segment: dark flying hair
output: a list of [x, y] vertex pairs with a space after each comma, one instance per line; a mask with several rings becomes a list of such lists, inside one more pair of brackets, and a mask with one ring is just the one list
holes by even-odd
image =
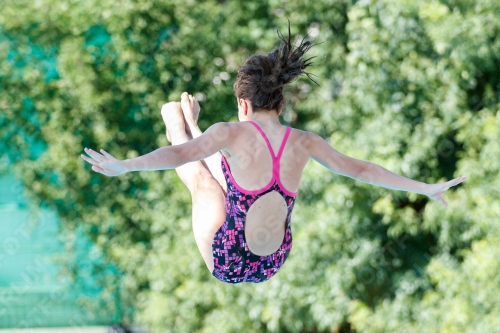
[[240, 67], [234, 87], [234, 92], [237, 98], [242, 98], [249, 99], [253, 110], [257, 111], [261, 109], [270, 110], [278, 110], [279, 113], [284, 105], [284, 100], [283, 89], [285, 85], [293, 81], [299, 76], [305, 74], [316, 84], [318, 83], [310, 76], [313, 75], [304, 71], [311, 63], [310, 61], [313, 57], [304, 60], [303, 56], [314, 44], [309, 41], [304, 41], [305, 37], [302, 40], [299, 46], [295, 47], [291, 42], [290, 21], [288, 21], [289, 25], [288, 29], [289, 35], [287, 41], [277, 29], [278, 38], [283, 42], [267, 55], [257, 54], [250, 57]]

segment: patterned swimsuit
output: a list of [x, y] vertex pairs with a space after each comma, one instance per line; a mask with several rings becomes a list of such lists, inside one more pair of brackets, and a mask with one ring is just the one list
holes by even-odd
[[[269, 184], [259, 190], [244, 190], [234, 180], [224, 155], [221, 162], [222, 168], [227, 185], [226, 202], [225, 200], [226, 217], [225, 222], [217, 231], [212, 243], [212, 251], [214, 259], [214, 268], [212, 275], [221, 281], [233, 284], [244, 282], [258, 283], [267, 281], [277, 273], [287, 259], [292, 247], [291, 215], [298, 192], [291, 192], [285, 189], [279, 178], [280, 158], [289, 135], [292, 128], [287, 128], [277, 156], [275, 156], [268, 138], [259, 126], [254, 121], [248, 121], [253, 124], [265, 139], [273, 160], [273, 176]], [[263, 195], [275, 191], [282, 195], [287, 205], [286, 227], [282, 243], [278, 250], [268, 256], [260, 256], [250, 252], [246, 241], [244, 228], [247, 213], [252, 204]]]

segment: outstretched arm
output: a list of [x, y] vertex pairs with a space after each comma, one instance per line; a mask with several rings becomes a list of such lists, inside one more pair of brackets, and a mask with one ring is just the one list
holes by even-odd
[[222, 122], [211, 126], [200, 136], [183, 144], [170, 146], [165, 146], [145, 155], [130, 159], [124, 161], [127, 172], [144, 170], [145, 171], [173, 169], [187, 163], [204, 159], [223, 149], [226, 149], [229, 141], [229, 130], [230, 125]]
[[[224, 149], [228, 146], [231, 135], [231, 124], [221, 122], [213, 125], [206, 130], [203, 134], [196, 138], [180, 145], [168, 146], [162, 147], [148, 154], [135, 158], [124, 160], [118, 160], [110, 154], [101, 149], [99, 153], [85, 147], [85, 152], [91, 157], [80, 155], [83, 159], [93, 165], [92, 169], [107, 176], [117, 176], [127, 172], [144, 170], [146, 171], [172, 169], [187, 163], [203, 159], [214, 154], [216, 152]], [[163, 108], [176, 107], [180, 107], [180, 103], [174, 102], [164, 104]]]
[[378, 165], [368, 161], [358, 160], [350, 157], [339, 152], [333, 148], [323, 139], [318, 135], [314, 133], [308, 132], [309, 142], [309, 151], [312, 158], [333, 172], [370, 184], [397, 190], [408, 191], [425, 195], [439, 202], [446, 208], [448, 203], [442, 198], [443, 192], [453, 186], [457, 185], [466, 179], [466, 176], [459, 177], [444, 183], [430, 184], [419, 182], [396, 174]]

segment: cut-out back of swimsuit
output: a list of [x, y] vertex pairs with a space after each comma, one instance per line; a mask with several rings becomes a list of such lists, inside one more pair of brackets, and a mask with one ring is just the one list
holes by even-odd
[[[221, 281], [234, 284], [244, 282], [260, 283], [268, 280], [276, 274], [287, 259], [292, 247], [291, 215], [298, 192], [291, 192], [284, 188], [280, 180], [280, 158], [291, 130], [291, 127], [287, 128], [277, 156], [275, 154], [267, 137], [261, 128], [254, 121], [248, 121], [254, 125], [261, 134], [266, 142], [272, 156], [273, 166], [273, 176], [268, 185], [258, 190], [245, 190], [236, 183], [224, 156], [221, 161], [222, 170], [227, 184], [227, 190], [225, 203], [226, 215], [225, 221], [215, 234], [212, 244], [212, 251], [214, 259], [214, 268], [212, 275]], [[277, 251], [269, 255], [263, 256], [256, 255], [249, 250], [245, 235], [245, 223], [248, 210], [257, 199], [272, 191], [277, 191], [284, 199], [287, 206], [287, 214], [285, 224], [285, 233], [281, 244]]]

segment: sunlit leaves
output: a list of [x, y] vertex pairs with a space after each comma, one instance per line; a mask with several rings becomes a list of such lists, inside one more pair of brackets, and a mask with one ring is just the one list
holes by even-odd
[[[134, 319], [158, 332], [289, 332], [345, 329], [349, 326], [359, 332], [493, 332], [498, 326], [498, 259], [500, 164], [499, 39], [500, 11], [496, 0], [442, 2], [430, 1], [274, 1], [263, 2], [215, 1], [15, 1], [0, 2], [2, 34], [0, 45], [0, 111], [1, 161], [13, 162], [8, 168], [20, 176], [32, 196], [53, 205], [69, 231], [79, 222], [123, 273], [120, 285], [104, 284], [110, 296], [118, 293], [137, 310]], [[272, 280], [263, 284], [231, 286], [216, 281], [207, 270], [192, 236], [190, 194], [173, 171], [133, 173], [110, 179], [91, 171], [78, 157], [84, 147], [103, 148], [120, 159], [143, 155], [167, 143], [159, 107], [186, 89], [201, 100], [200, 128], [205, 129], [214, 122], [235, 120], [235, 100], [231, 90], [238, 67], [251, 53], [271, 51], [277, 41], [275, 27], [283, 31], [289, 17], [293, 34], [303, 36], [310, 32], [318, 44], [311, 50], [319, 87], [302, 78], [288, 87], [283, 123], [321, 134], [335, 149], [355, 158], [370, 161], [401, 175], [427, 183], [445, 181], [460, 175], [470, 176], [462, 185], [445, 193], [448, 210], [420, 195], [377, 187], [331, 173], [312, 160], [305, 169], [292, 221], [294, 247], [286, 264]]]

